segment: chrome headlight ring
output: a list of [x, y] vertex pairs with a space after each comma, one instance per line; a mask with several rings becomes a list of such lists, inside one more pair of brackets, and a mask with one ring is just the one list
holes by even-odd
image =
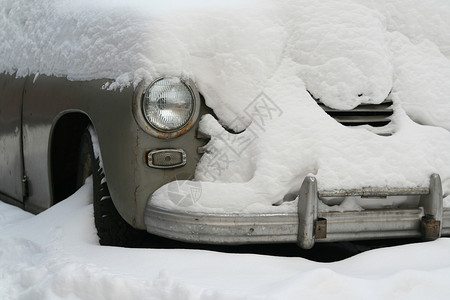
[[194, 124], [198, 117], [200, 109], [200, 95], [194, 83], [190, 79], [186, 80], [176, 77], [162, 77], [155, 80], [148, 85], [142, 83], [137, 87], [135, 95], [133, 99], [133, 112], [135, 119], [141, 128], [148, 133], [156, 137], [163, 139], [175, 138], [182, 135], [190, 129]]

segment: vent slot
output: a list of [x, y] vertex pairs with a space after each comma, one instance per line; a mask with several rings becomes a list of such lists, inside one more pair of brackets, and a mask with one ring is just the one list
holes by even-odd
[[316, 99], [317, 104], [329, 115], [335, 119], [335, 120], [343, 125], [347, 126], [351, 126], [368, 125], [374, 127], [380, 127], [388, 125], [391, 122], [390, 117], [394, 112], [392, 108], [391, 108], [393, 104], [392, 100], [386, 100], [379, 104], [362, 104], [358, 106], [351, 110], [340, 110], [331, 108], [322, 103], [320, 100]]

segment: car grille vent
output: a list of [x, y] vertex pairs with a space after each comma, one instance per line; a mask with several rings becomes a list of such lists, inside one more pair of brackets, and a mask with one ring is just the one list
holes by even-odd
[[340, 110], [331, 108], [322, 103], [321, 101], [316, 99], [317, 103], [326, 113], [332, 117], [338, 122], [346, 126], [351, 126], [368, 125], [374, 127], [380, 127], [388, 125], [391, 122], [390, 117], [393, 113], [393, 109], [391, 108], [393, 104], [392, 100], [386, 100], [379, 104], [362, 104], [350, 110]]

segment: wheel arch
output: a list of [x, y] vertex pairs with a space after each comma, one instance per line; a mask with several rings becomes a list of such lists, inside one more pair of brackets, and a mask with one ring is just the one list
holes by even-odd
[[51, 206], [65, 199], [74, 193], [77, 189], [77, 177], [79, 148], [81, 136], [88, 125], [92, 125], [91, 119], [85, 112], [78, 110], [70, 110], [59, 114], [55, 121], [50, 133], [49, 150], [49, 166], [50, 174]]

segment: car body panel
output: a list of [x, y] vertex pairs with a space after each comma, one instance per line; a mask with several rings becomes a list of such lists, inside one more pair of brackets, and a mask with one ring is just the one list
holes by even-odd
[[[25, 202], [25, 209], [36, 213], [46, 209], [55, 203], [52, 188], [51, 162], [52, 158], [51, 148], [54, 128], [64, 116], [77, 113], [88, 117], [96, 131], [109, 188], [114, 204], [121, 215], [128, 223], [137, 228], [145, 229], [144, 218], [145, 206], [150, 195], [163, 184], [178, 178], [186, 179], [192, 177], [199, 157], [196, 149], [205, 143], [195, 137], [199, 119], [196, 120], [194, 127], [182, 136], [175, 139], [159, 139], [143, 131], [135, 121], [132, 109], [133, 98], [136, 94], [132, 86], [121, 90], [109, 90], [102, 88], [108, 79], [85, 81], [71, 81], [65, 78], [41, 75], [35, 79], [28, 77], [24, 79], [16, 80], [13, 75], [2, 75], [1, 79], [7, 97], [10, 93], [22, 94], [14, 90], [21, 90], [20, 85], [25, 82], [23, 104], [23, 150], [25, 173], [28, 179], [29, 194]], [[179, 148], [187, 153], [187, 164], [180, 168], [162, 170], [148, 167], [145, 155], [152, 149]], [[21, 188], [20, 164], [16, 163], [14, 180], [18, 181], [17, 188]], [[1, 128], [1, 136], [7, 136], [16, 128], [12, 125]], [[71, 128], [66, 128], [66, 135], [72, 135]], [[14, 160], [8, 157], [5, 161], [10, 163]], [[20, 96], [13, 101], [20, 103]], [[12, 195], [20, 198], [20, 192]], [[17, 145], [20, 139], [15, 135]], [[202, 114], [208, 109], [203, 107]]]
[[23, 88], [25, 82], [24, 78], [17, 79], [13, 76], [8, 76], [0, 73], [0, 193], [12, 200], [21, 202], [23, 198], [22, 183], [23, 173], [21, 134], [21, 111]]

